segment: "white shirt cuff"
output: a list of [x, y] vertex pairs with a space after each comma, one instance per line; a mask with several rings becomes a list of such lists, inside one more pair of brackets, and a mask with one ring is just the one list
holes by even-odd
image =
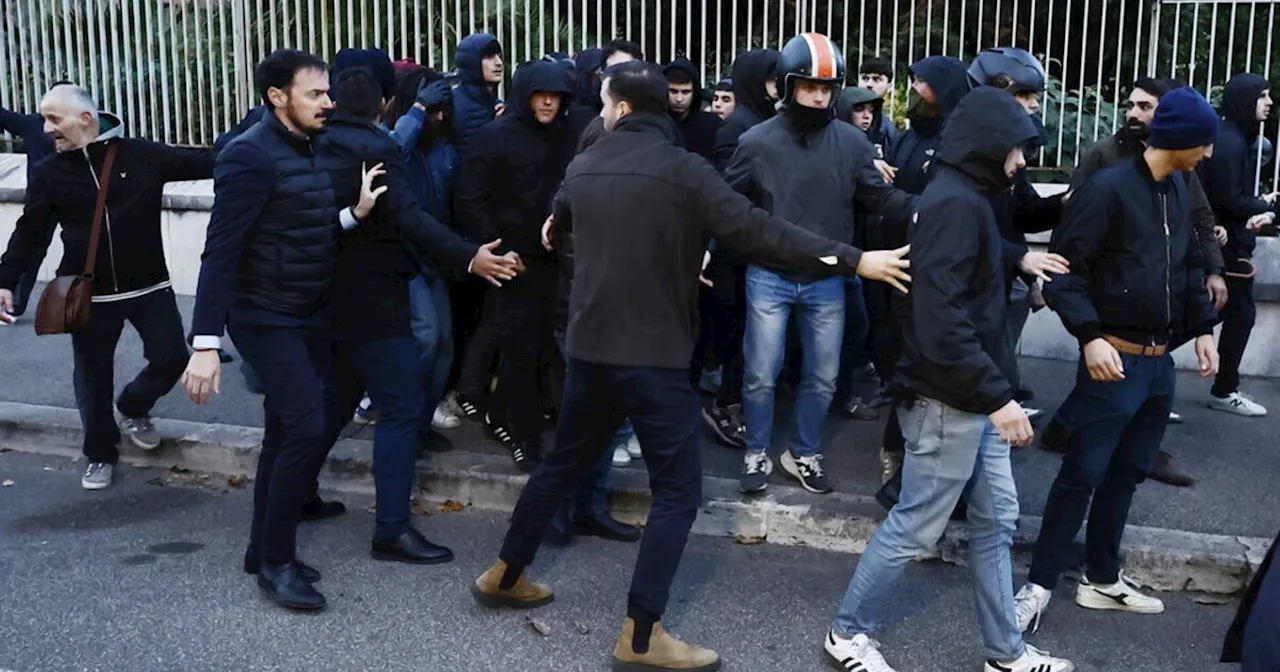
[[475, 258], [474, 260], [474, 256], [471, 261], [469, 261], [467, 268], [467, 273], [470, 274], [472, 273], [472, 267], [473, 269]]
[[339, 212], [339, 217], [341, 225], [344, 231], [348, 231], [358, 226], [359, 222], [355, 217], [351, 208], [344, 208]]
[[221, 337], [208, 335], [198, 335], [193, 337], [192, 342], [192, 348], [195, 350], [207, 350], [211, 349], [216, 350], [221, 350]]

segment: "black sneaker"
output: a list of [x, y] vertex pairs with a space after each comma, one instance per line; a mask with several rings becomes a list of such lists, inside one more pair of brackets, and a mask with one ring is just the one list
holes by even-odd
[[709, 407], [704, 407], [703, 412], [704, 421], [721, 442], [728, 446], [735, 448], [745, 448], [745, 425], [740, 418], [739, 413], [735, 413], [733, 406], [722, 407], [718, 403], [714, 403]]
[[785, 472], [797, 479], [806, 490], [819, 494], [825, 494], [833, 491], [822, 467], [822, 455], [818, 454], [796, 457], [788, 450], [780, 457], [780, 462]]
[[533, 472], [536, 468], [539, 460], [538, 451], [535, 447], [528, 443], [521, 442], [512, 445], [512, 457], [513, 461], [517, 467], [522, 473], [529, 474]]
[[773, 463], [766, 453], [748, 453], [745, 457], [744, 471], [740, 483], [740, 490], [744, 493], [760, 492], [767, 488], [769, 478], [773, 468]]
[[878, 412], [864, 403], [860, 397], [855, 396], [850, 398], [841, 405], [841, 411], [846, 417], [857, 420], [870, 421], [878, 420], [880, 416]]
[[513, 445], [514, 441], [506, 428], [501, 425], [494, 423], [490, 415], [487, 412], [484, 416], [485, 429], [490, 438], [498, 441], [504, 445], [509, 447]]
[[459, 393], [453, 397], [453, 405], [456, 406], [457, 415], [466, 419], [477, 422], [484, 418], [486, 414], [483, 411], [478, 401], [471, 399]]

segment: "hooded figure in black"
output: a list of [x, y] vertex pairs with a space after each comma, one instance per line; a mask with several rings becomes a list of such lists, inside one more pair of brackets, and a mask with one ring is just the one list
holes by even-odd
[[602, 107], [600, 95], [600, 71], [603, 65], [603, 48], [588, 48], [579, 53], [575, 60], [576, 66], [575, 96], [578, 103], [591, 109], [594, 114], [598, 114]]
[[499, 380], [505, 402], [507, 428], [513, 439], [513, 458], [522, 470], [531, 471], [541, 448], [542, 409], [538, 381], [539, 354], [551, 345], [555, 313], [555, 294], [558, 277], [554, 259], [541, 245], [541, 226], [550, 212], [552, 200], [577, 143], [570, 117], [572, 83], [566, 70], [556, 63], [541, 61], [524, 64], [517, 70], [505, 112], [499, 119], [477, 131], [463, 160], [455, 191], [457, 216], [464, 229], [476, 240], [503, 239], [499, 251], [515, 250], [526, 264], [526, 272], [497, 290], [496, 306], [501, 324]]
[[498, 100], [496, 93], [496, 85], [486, 81], [483, 64], [485, 58], [502, 53], [502, 47], [495, 36], [485, 33], [476, 33], [466, 37], [458, 45], [455, 56], [457, 68], [457, 83], [452, 92], [452, 119], [462, 145], [466, 144], [477, 130], [495, 119]]
[[725, 121], [717, 134], [714, 155], [714, 163], [719, 170], [725, 170], [736, 149], [739, 136], [748, 129], [775, 116], [777, 97], [770, 94], [767, 82], [775, 81], [779, 52], [769, 49], [759, 49], [745, 52], [734, 61], [731, 76], [735, 98], [735, 110]]
[[[838, 96], [836, 103], [836, 118], [859, 127], [877, 148], [877, 158], [883, 158], [885, 149], [888, 142], [882, 132], [883, 106], [883, 99], [874, 92], [867, 88], [850, 86], [843, 89]], [[872, 114], [870, 127], [863, 129], [851, 119], [854, 109], [863, 105], [870, 105]]]
[[[717, 134], [721, 126], [721, 120], [716, 115], [702, 110], [700, 95], [701, 83], [698, 70], [694, 64], [682, 55], [663, 67], [663, 72], [667, 77], [670, 86], [669, 93], [669, 101], [672, 116], [680, 130], [684, 148], [709, 160], [713, 160]], [[677, 109], [675, 93], [678, 87], [680, 91], [684, 109]]]

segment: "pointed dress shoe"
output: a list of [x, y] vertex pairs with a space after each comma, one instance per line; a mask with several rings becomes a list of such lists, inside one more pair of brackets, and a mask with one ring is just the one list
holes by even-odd
[[297, 563], [288, 563], [283, 565], [262, 565], [257, 577], [258, 585], [268, 597], [279, 605], [289, 609], [305, 611], [316, 611], [326, 608], [326, 598], [301, 577]]
[[578, 535], [594, 536], [610, 540], [622, 542], [635, 542], [640, 540], [642, 532], [639, 527], [620, 522], [606, 512], [600, 514], [575, 516], [573, 523], [573, 531]]
[[416, 564], [438, 564], [450, 562], [454, 559], [451, 549], [430, 542], [414, 528], [410, 528], [398, 536], [375, 540], [372, 545], [371, 554], [373, 558], [378, 560]]
[[[299, 576], [307, 583], [316, 583], [322, 580], [322, 574], [316, 569], [299, 560], [295, 559], [294, 563], [297, 567]], [[257, 556], [251, 552], [246, 552], [243, 563], [243, 570], [246, 574], [255, 575], [259, 574], [261, 567], [261, 562]]]

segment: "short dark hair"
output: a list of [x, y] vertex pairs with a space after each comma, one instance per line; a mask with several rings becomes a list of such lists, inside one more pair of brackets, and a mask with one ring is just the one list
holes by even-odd
[[314, 55], [295, 49], [280, 49], [269, 54], [256, 66], [254, 77], [255, 85], [263, 102], [269, 105], [268, 92], [270, 88], [285, 89], [291, 85], [297, 73], [304, 70], [317, 70], [322, 72], [328, 69], [325, 61]]
[[733, 92], [733, 83], [731, 79], [727, 78], [717, 83], [714, 88], [714, 91], [722, 91]]
[[665, 70], [666, 79], [669, 83], [680, 84], [692, 84], [694, 80], [692, 74], [682, 68], [674, 67]]
[[359, 67], [344, 69], [339, 75], [336, 88], [336, 96], [338, 109], [363, 119], [376, 119], [381, 112], [382, 100], [382, 90], [373, 73], [365, 68]]
[[667, 80], [657, 66], [640, 60], [617, 64], [606, 69], [601, 75], [601, 80], [608, 80], [608, 94], [616, 100], [628, 102], [636, 113], [664, 114], [668, 112]]
[[887, 59], [876, 57], [872, 57], [863, 61], [859, 70], [859, 74], [875, 74], [882, 75], [890, 80], [894, 80], [894, 72], [892, 63]]
[[634, 42], [623, 39], [617, 39], [610, 42], [603, 48], [602, 52], [601, 63], [607, 62], [610, 57], [619, 52], [625, 53], [640, 61], [644, 61], [645, 57], [641, 46]]
[[1143, 76], [1138, 78], [1134, 83], [1133, 88], [1141, 90], [1159, 99], [1173, 88], [1167, 80]]

